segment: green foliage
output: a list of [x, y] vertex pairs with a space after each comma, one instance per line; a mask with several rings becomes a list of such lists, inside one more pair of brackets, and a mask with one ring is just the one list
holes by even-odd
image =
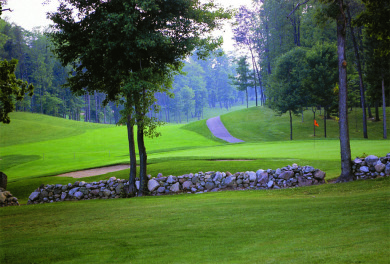
[[308, 103], [307, 97], [308, 93], [305, 91], [303, 83], [308, 74], [306, 55], [307, 50], [299, 47], [297, 47], [279, 57], [277, 61], [275, 71], [272, 76], [272, 83], [267, 95], [269, 106], [280, 114], [282, 114], [290, 111], [295, 114]]
[[18, 62], [16, 59], [9, 61], [6, 60], [0, 61], [0, 122], [7, 124], [11, 123], [10, 122], [9, 113], [15, 109], [15, 101], [21, 101], [24, 97], [27, 92], [29, 96], [32, 96], [34, 88], [32, 84], [28, 85], [28, 83], [16, 78], [15, 73], [16, 66]]

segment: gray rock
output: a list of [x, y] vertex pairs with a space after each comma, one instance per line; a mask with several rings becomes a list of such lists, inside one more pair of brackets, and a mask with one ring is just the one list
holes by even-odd
[[293, 177], [294, 176], [294, 172], [292, 171], [286, 171], [282, 172], [281, 175], [280, 173], [278, 177], [279, 179], [283, 179], [287, 180]]
[[231, 187], [233, 184], [234, 183], [233, 180], [232, 176], [227, 176], [225, 179], [224, 184], [227, 186]]
[[81, 181], [79, 184], [79, 187], [83, 187], [86, 183], [85, 181]]
[[62, 192], [61, 197], [60, 197], [63, 202], [67, 196], [67, 193], [66, 192]]
[[195, 188], [191, 188], [191, 192], [196, 192], [199, 191]]
[[159, 187], [157, 190], [158, 193], [164, 193], [165, 191], [165, 187]]
[[312, 185], [312, 180], [307, 179], [301, 176], [299, 176], [298, 179], [298, 185], [301, 186], [307, 186]]
[[98, 196], [100, 191], [98, 190], [100, 189], [95, 189], [90, 192], [90, 193], [95, 196]]
[[326, 173], [320, 170], [317, 170], [314, 174], [314, 178], [318, 180], [323, 180], [325, 178], [326, 174]]
[[180, 183], [178, 182], [174, 184], [170, 187], [170, 191], [175, 192], [179, 192], [180, 190]]
[[314, 167], [310, 166], [305, 166], [303, 172], [305, 173], [309, 173], [314, 171], [315, 170]]
[[160, 187], [160, 185], [156, 180], [152, 179], [148, 181], [148, 190], [151, 192], [155, 191], [156, 189]]
[[361, 166], [360, 169], [361, 172], [368, 173], [369, 172], [369, 168], [366, 166]]
[[270, 180], [272, 181], [270, 181], [267, 183], [267, 187], [270, 188], [274, 185], [274, 181]]
[[375, 164], [375, 168], [376, 172], [380, 172], [379, 173], [385, 170], [386, 166], [385, 164], [379, 163], [376, 165]]
[[[183, 189], [186, 190], [190, 189], [193, 183], [193, 181], [185, 181], [183, 184]], [[195, 176], [193, 179], [196, 178]]]
[[171, 184], [177, 181], [175, 179], [171, 174], [169, 177], [168, 175], [168, 178], [166, 182], [169, 184]]
[[263, 172], [262, 171], [258, 177], [258, 183], [262, 185], [264, 185], [268, 183], [268, 172], [264, 171]]
[[352, 162], [356, 164], [361, 164], [363, 162], [360, 158], [357, 158]]
[[109, 197], [111, 195], [111, 191], [109, 189], [105, 189], [103, 192], [103, 194], [105, 197]]
[[80, 200], [84, 195], [82, 192], [78, 191], [74, 194], [74, 197]]
[[79, 187], [75, 187], [77, 188], [74, 188], [69, 191], [69, 195], [71, 196], [75, 196], [74, 195], [79, 189]]
[[205, 188], [208, 190], [210, 190], [214, 188], [214, 183], [212, 182], [208, 182], [205, 184]]
[[198, 176], [194, 176], [195, 177], [192, 177], [191, 181], [193, 184], [197, 184], [195, 183], [199, 182], [199, 177]]
[[216, 181], [221, 181], [223, 176], [221, 172], [217, 171], [213, 179], [214, 183]]
[[386, 164], [385, 171], [384, 170], [385, 175], [390, 175], [390, 162]]
[[48, 197], [49, 195], [49, 194], [46, 190], [42, 190], [41, 193], [42, 197]]
[[124, 187], [124, 184], [123, 183], [119, 183], [115, 188], [115, 190], [116, 194], [120, 194], [122, 191]]
[[280, 168], [278, 168], [277, 170], [276, 168], [275, 175], [276, 176], [277, 176], [281, 174], [282, 172]]
[[368, 166], [373, 166], [379, 159], [378, 157], [373, 155], [370, 155], [365, 158], [365, 162], [366, 162]]
[[255, 182], [256, 184], [257, 180], [257, 176], [255, 172], [251, 171], [247, 172], [247, 173], [249, 177], [250, 182]]
[[37, 200], [40, 194], [40, 192], [35, 192], [31, 193], [31, 195], [29, 196], [29, 200], [33, 201]]

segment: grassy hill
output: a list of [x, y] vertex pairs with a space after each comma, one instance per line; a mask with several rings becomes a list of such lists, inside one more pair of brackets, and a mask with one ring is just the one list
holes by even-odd
[[[248, 141], [241, 144], [228, 144], [212, 136], [204, 120], [184, 125], [176, 125], [170, 124], [159, 128], [162, 137], [146, 140], [149, 166], [148, 173], [154, 176], [161, 172], [165, 175], [180, 175], [185, 173], [212, 170], [228, 171], [232, 172], [282, 167], [294, 163], [302, 165], [311, 165], [326, 171], [328, 180], [337, 177], [340, 171], [339, 143], [337, 137], [324, 140], [319, 137], [314, 139], [307, 130], [312, 129], [310, 120], [302, 123], [298, 116], [294, 121], [294, 130], [299, 140], [283, 140], [289, 133], [288, 118], [275, 116], [268, 108], [255, 107], [222, 115], [223, 121], [234, 136]], [[9, 188], [25, 202], [31, 190], [43, 183], [68, 183], [74, 179], [51, 177], [62, 173], [109, 165], [129, 163], [126, 127], [78, 122], [36, 114], [22, 113], [12, 113], [12, 124], [0, 126], [1, 139], [2, 144], [0, 154], [0, 171], [4, 171], [9, 177]], [[369, 136], [370, 140], [351, 140], [352, 157], [368, 154], [383, 155], [389, 153], [388, 140], [381, 140], [379, 136], [373, 141], [374, 130], [379, 135], [381, 124], [377, 122], [370, 122]], [[94, 180], [112, 176], [128, 178], [128, 169], [108, 175], [98, 176]], [[336, 129], [337, 122], [330, 120], [328, 135], [336, 135], [331, 131]], [[309, 120], [311, 112], [305, 111], [305, 120]]]
[[[253, 107], [248, 109], [232, 112], [221, 116], [222, 121], [230, 133], [234, 136], [248, 142], [265, 141], [278, 141], [290, 139], [290, 134], [289, 115], [285, 114], [279, 116], [269, 108], [263, 107]], [[301, 115], [293, 117], [293, 140], [303, 140], [314, 139], [313, 114], [312, 110], [306, 110], [304, 113], [303, 123]], [[349, 114], [349, 130], [351, 139], [363, 139], [363, 135], [362, 114], [360, 109], [354, 109]], [[368, 135], [369, 139], [383, 139], [383, 126], [382, 122], [374, 122], [369, 120], [367, 125]], [[338, 122], [334, 119], [327, 119], [326, 125], [327, 129], [327, 139], [339, 139], [339, 133]], [[323, 115], [317, 109], [316, 118], [320, 127], [316, 127], [316, 135], [315, 139], [324, 139], [324, 122]], [[390, 135], [390, 118], [387, 118], [387, 134]], [[390, 107], [387, 110], [387, 116], [390, 116]]]
[[[388, 263], [390, 242], [388, 225], [390, 177], [372, 180], [277, 190], [208, 193], [199, 195], [181, 195], [124, 199], [80, 201], [4, 208], [0, 208], [0, 263], [17, 263]], [[208, 130], [204, 120], [185, 125], [169, 125], [159, 128], [163, 135], [159, 138], [146, 140], [149, 161], [148, 172], [154, 176], [161, 172], [165, 175], [179, 175], [191, 172], [214, 170], [233, 172], [281, 167], [290, 164], [311, 165], [327, 172], [327, 179], [336, 178], [340, 171], [339, 143], [329, 120], [331, 139], [313, 138], [310, 134], [311, 120], [300, 125], [300, 117], [294, 120], [295, 133], [299, 140], [288, 141], [288, 120], [285, 116], [277, 117], [266, 108], [251, 108], [224, 115], [222, 119], [232, 134], [248, 142], [237, 144], [228, 144], [214, 138]], [[127, 128], [119, 126], [99, 125], [72, 121], [35, 114], [13, 113], [10, 126], [1, 126], [0, 169], [9, 176], [8, 189], [24, 204], [32, 191], [42, 184], [66, 184], [77, 179], [54, 176], [60, 173], [81, 169], [128, 162]], [[370, 123], [369, 140], [356, 139], [351, 140], [352, 157], [367, 154], [384, 155], [390, 151], [389, 140], [381, 140], [379, 123]], [[89, 182], [111, 177], [128, 178], [129, 169], [82, 179]], [[311, 116], [306, 111], [305, 121]]]

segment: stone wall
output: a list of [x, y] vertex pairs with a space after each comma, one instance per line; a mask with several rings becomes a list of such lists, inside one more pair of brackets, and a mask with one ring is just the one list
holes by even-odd
[[[325, 173], [318, 169], [308, 166], [301, 167], [296, 164], [275, 170], [264, 170], [241, 172], [233, 174], [229, 172], [202, 172], [180, 176], [173, 176], [163, 177], [161, 173], [155, 178], [151, 178], [148, 183], [148, 189], [152, 195], [175, 194], [184, 192], [187, 193], [198, 193], [221, 190], [250, 189], [276, 189], [300, 186], [305, 186], [324, 183]], [[124, 190], [129, 181], [112, 177], [108, 180], [102, 180], [98, 182], [87, 183], [83, 181], [77, 181], [73, 184], [62, 185], [60, 184], [42, 186], [30, 194], [28, 204], [49, 203], [53, 202], [77, 200], [104, 199], [127, 197]], [[139, 188], [139, 181], [136, 181], [137, 188]]]
[[70, 183], [66, 185], [57, 184], [53, 185], [49, 184], [45, 186], [43, 185], [30, 194], [27, 205], [28, 204], [49, 203], [54, 202], [65, 201], [78, 200], [101, 199], [105, 199], [125, 197], [124, 190], [124, 186], [129, 184], [127, 180], [116, 179], [115, 177], [112, 177], [108, 180], [102, 180], [98, 182], [87, 183], [83, 181], [77, 181], [73, 184]]
[[352, 171], [354, 175], [354, 180], [363, 179], [369, 179], [386, 176], [390, 176], [390, 152], [384, 157], [379, 157], [372, 155], [370, 155], [364, 158], [356, 158], [352, 163]]
[[[272, 169], [232, 173], [228, 172], [204, 172], [192, 173], [180, 176], [171, 176], [164, 177], [161, 173], [155, 178], [149, 178], [148, 187], [151, 195], [159, 195], [183, 193], [200, 193], [227, 190], [262, 189], [276, 189], [315, 185], [325, 183], [325, 179], [326, 173], [310, 166], [300, 166], [294, 164], [279, 169], [273, 170]], [[42, 186], [34, 191], [29, 197], [28, 204], [49, 203], [53, 202], [77, 200], [102, 199], [106, 199], [126, 197], [125, 188], [128, 184], [127, 180], [116, 179], [114, 176], [107, 180], [102, 180], [98, 182], [87, 183], [83, 181], [77, 181], [73, 184], [62, 185], [60, 184]], [[379, 158], [375, 156], [371, 155], [364, 158], [356, 158], [352, 163], [352, 168], [355, 180], [360, 179], [367, 179], [386, 176], [390, 176], [390, 153], [385, 157]], [[139, 189], [139, 180], [135, 184]]]
[[18, 199], [11, 194], [10, 192], [5, 190], [4, 188], [0, 187], [0, 207], [10, 206], [14, 206], [19, 205]]

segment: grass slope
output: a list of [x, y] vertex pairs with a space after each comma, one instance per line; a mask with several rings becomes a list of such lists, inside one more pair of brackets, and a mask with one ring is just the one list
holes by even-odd
[[[264, 107], [253, 107], [246, 109], [229, 113], [221, 116], [221, 119], [225, 126], [232, 135], [247, 142], [260, 141], [286, 141], [290, 139], [290, 131], [289, 118], [288, 113], [278, 117], [271, 109]], [[304, 113], [304, 120], [303, 124], [301, 116], [293, 116], [293, 140], [298, 140], [313, 139], [314, 130], [313, 129], [313, 112], [307, 109]], [[354, 109], [349, 115], [349, 130], [351, 139], [363, 139], [362, 124], [362, 115], [360, 109]], [[382, 122], [375, 122], [369, 121], [367, 125], [368, 135], [369, 139], [379, 139], [383, 138], [383, 127]], [[334, 120], [327, 120], [327, 138], [339, 139], [339, 133], [338, 122]], [[324, 139], [324, 122], [323, 118], [317, 110], [316, 118], [320, 126], [316, 128], [316, 139]], [[387, 117], [387, 134], [390, 135], [390, 121]], [[390, 116], [390, 108], [387, 108], [387, 116]]]
[[0, 222], [0, 262], [5, 263], [203, 263], [388, 263], [390, 256], [389, 228], [388, 223], [390, 178], [280, 190], [208, 193], [200, 195], [184, 195], [108, 200], [97, 200], [2, 208]]

